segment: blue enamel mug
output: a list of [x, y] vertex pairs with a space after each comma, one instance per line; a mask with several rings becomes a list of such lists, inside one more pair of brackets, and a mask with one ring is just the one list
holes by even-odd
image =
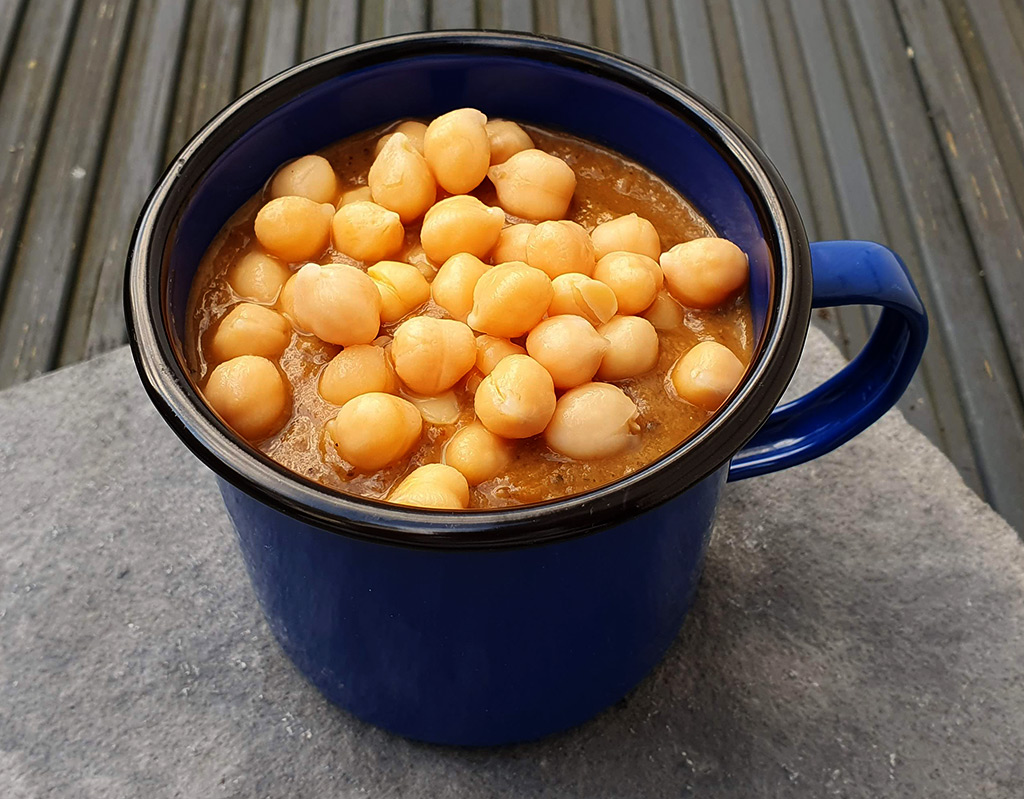
[[[901, 396], [921, 357], [928, 331], [924, 308], [901, 260], [881, 245], [852, 241], [809, 244], [790, 194], [769, 160], [733, 122], [658, 72], [598, 50], [550, 38], [487, 32], [445, 32], [407, 35], [350, 47], [304, 63], [261, 84], [222, 111], [184, 148], [161, 179], [140, 216], [128, 257], [125, 302], [132, 352], [149, 395], [181, 440], [216, 473], [253, 587], [272, 631], [296, 666], [326, 697], [360, 718], [408, 737], [445, 744], [490, 745], [533, 739], [579, 724], [619, 699], [650, 671], [677, 635], [696, 590], [723, 484], [805, 462], [838, 446], [875, 421]], [[694, 436], [643, 470], [592, 492], [529, 506], [457, 512], [412, 509], [340, 494], [283, 469], [237, 437], [207, 408], [187, 373], [182, 347], [188, 289], [204, 251], [229, 216], [260, 188], [280, 163], [400, 117], [429, 117], [462, 106], [578, 135], [644, 164], [682, 192], [712, 224], [749, 254], [756, 350], [744, 380], [718, 414]], [[835, 377], [807, 395], [776, 408], [796, 366], [813, 306], [881, 305], [877, 327], [862, 353]]]

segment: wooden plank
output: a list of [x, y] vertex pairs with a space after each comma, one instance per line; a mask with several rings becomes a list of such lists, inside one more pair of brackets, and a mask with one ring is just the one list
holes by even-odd
[[680, 51], [680, 64], [683, 82], [713, 105], [724, 108], [725, 100], [707, 8], [704, 0], [673, 0], [672, 5], [678, 47]]
[[914, 68], [910, 62], [895, 11], [890, 5], [850, 2], [846, 3], [864, 60], [903, 193], [902, 199], [913, 222], [926, 283], [932, 288], [932, 336], [941, 336], [950, 355], [950, 366], [968, 424], [983, 486], [992, 505], [1020, 530], [1024, 530], [1024, 506], [1020, 501], [1020, 488], [1024, 483], [1024, 416], [1009, 360], [979, 271], [974, 248], [949, 178], [943, 157]]
[[591, 45], [594, 41], [594, 34], [590, 3], [586, 0], [556, 0], [558, 15], [558, 33], [564, 37]]
[[8, 59], [12, 50], [12, 46], [20, 26], [24, 10], [28, 4], [28, 0], [4, 0], [0, 5], [0, 86], [6, 77]]
[[720, 105], [733, 120], [752, 136], [756, 138], [758, 131], [746, 75], [744, 68], [744, 61], [736, 26], [729, 0], [708, 0], [708, 9], [724, 96], [724, 105]]
[[79, 14], [62, 84], [46, 137], [16, 259], [10, 273], [7, 294], [0, 313], [0, 388], [21, 382], [51, 369], [61, 333], [64, 308], [74, 277], [80, 236], [88, 213], [129, 22], [131, 0], [86, 0]]
[[649, 0], [649, 7], [650, 22], [655, 54], [655, 64], [659, 70], [678, 80], [682, 75], [677, 43], [678, 39], [675, 29], [671, 0]]
[[238, 93], [245, 91], [266, 79], [294, 65], [300, 59], [300, 29], [303, 11], [301, 0], [251, 0], [245, 32], [241, 73]]
[[0, 297], [4, 295], [37, 165], [37, 159], [58, 87], [67, 45], [74, 27], [76, 4], [73, 0], [59, 2], [30, 4], [20, 26], [0, 96], [0, 152], [4, 156], [0, 160]]
[[1008, 17], [1003, 14], [1002, 6], [997, 2], [980, 7], [975, 3], [969, 4], [961, 0], [944, 0], [954, 27], [994, 145], [1019, 211], [1024, 208], [1024, 94], [1024, 58], [1013, 38]]
[[618, 33], [617, 49], [622, 55], [650, 66], [655, 66], [655, 54], [651, 31], [651, 24], [646, 3], [637, 3], [632, 0], [614, 0], [615, 17]]
[[594, 36], [594, 42], [597, 46], [608, 50], [617, 51], [618, 45], [617, 24], [614, 0], [591, 0], [592, 15]]
[[913, 48], [915, 65], [930, 106], [930, 113], [945, 147], [946, 162], [961, 200], [996, 315], [1018, 386], [1024, 386], [1024, 224], [1012, 199], [1013, 195], [979, 106], [979, 101], [944, 7], [936, 0], [929, 2], [897, 0], [897, 5], [909, 45]]
[[383, 32], [385, 36], [424, 30], [427, 28], [427, 0], [383, 0]]
[[1021, 52], [1024, 53], [1024, 4], [1019, 0], [1002, 0], [1001, 7], [1006, 19], [1008, 27]]
[[430, 8], [430, 28], [435, 29], [464, 29], [476, 27], [476, 5], [474, 0], [444, 0], [440, 2], [434, 1]]
[[[833, 39], [849, 93], [886, 234], [883, 241], [901, 255], [911, 272], [931, 318], [935, 315], [932, 289], [923, 270], [912, 223], [903, 200], [903, 193], [872, 91], [869, 77], [845, 4], [832, 0], [826, 7]], [[933, 335], [923, 357], [921, 374], [937, 424], [936, 438], [929, 437], [951, 459], [967, 484], [980, 495], [984, 495], [975, 455], [950, 364], [950, 356], [941, 335]], [[901, 406], [911, 422], [918, 424], [919, 408], [905, 403]], [[908, 392], [910, 404], [916, 398]]]
[[534, 30], [534, 22], [533, 5], [531, 0], [502, 0], [501, 7], [502, 11], [501, 26], [505, 30], [530, 32]]
[[174, 111], [164, 154], [165, 161], [169, 161], [200, 128], [235, 96], [246, 8], [244, 0], [194, 0], [175, 101]]
[[139, 0], [133, 17], [127, 52], [123, 65], [95, 193], [96, 199], [84, 238], [74, 290], [66, 320], [58, 362], [64, 366], [121, 344], [125, 337], [121, 307], [122, 282], [128, 243], [136, 219], [164, 163], [164, 145], [187, 24], [187, 6], [177, 0]]
[[353, 44], [357, 40], [359, 17], [359, 0], [307, 0], [304, 20], [302, 42], [302, 57], [306, 59]]
[[558, 0], [536, 0], [534, 7], [535, 15], [535, 29], [537, 33], [548, 35], [559, 35], [559, 4]]

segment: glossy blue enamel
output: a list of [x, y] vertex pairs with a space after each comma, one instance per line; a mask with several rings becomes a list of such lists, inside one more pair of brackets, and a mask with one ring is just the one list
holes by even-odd
[[[737, 452], [778, 401], [796, 363], [811, 305], [807, 241], [792, 201], [771, 165], [728, 121], [652, 72], [596, 51], [538, 37], [463, 32], [402, 37], [333, 54], [274, 78], [220, 115], [178, 157], [142, 213], [130, 256], [126, 303], [130, 340], [145, 385], [166, 419], [196, 455], [216, 471], [252, 583], [274, 635], [302, 673], [331, 700], [369, 722], [410, 737], [439, 743], [481, 745], [533, 739], [581, 722], [622, 697], [646, 675], [676, 636], [697, 587], [723, 482], [797, 464], [840, 445], [879, 417], [902, 393], [921, 356], [928, 329], [920, 301], [900, 260], [885, 248], [860, 241], [813, 244], [814, 305], [869, 303], [884, 307], [877, 330], [862, 355], [825, 386], [775, 411], [746, 448]], [[395, 118], [432, 116], [460, 105], [564, 131], [604, 144], [646, 165], [686, 195], [723, 235], [738, 243], [750, 256], [752, 308], [759, 350], [744, 385], [701, 433], [653, 466], [612, 486], [609, 491], [496, 514], [429, 514], [340, 497], [264, 463], [206, 410], [180, 363], [188, 291], [203, 252], [229, 216], [261, 187], [279, 163]], [[487, 537], [511, 530], [499, 546]]]
[[620, 698], [650, 671], [677, 634], [696, 589], [725, 472], [721, 470], [683, 496], [647, 514], [597, 534], [539, 547], [485, 551], [424, 550], [376, 544], [326, 533], [293, 520], [220, 480], [221, 488], [256, 593], [276, 637], [303, 674], [330, 699], [364, 719], [409, 737], [441, 743], [484, 745], [532, 739], [580, 723]]

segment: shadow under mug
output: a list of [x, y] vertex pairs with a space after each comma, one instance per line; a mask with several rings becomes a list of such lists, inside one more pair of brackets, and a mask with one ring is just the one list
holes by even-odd
[[[257, 86], [212, 119], [175, 159], [148, 201], [138, 221], [127, 264], [125, 304], [133, 355], [149, 396], [184, 443], [216, 473], [257, 598], [277, 639], [302, 673], [331, 700], [363, 719], [409, 737], [438, 743], [484, 745], [533, 739], [578, 724], [619, 699], [647, 674], [677, 635], [697, 586], [723, 483], [799, 464], [833, 449], [866, 428], [897, 401], [918, 365], [928, 334], [923, 306], [901, 260], [881, 245], [851, 241], [809, 244], [792, 198], [771, 162], [735, 124], [695, 95], [659, 73], [599, 50], [551, 38], [489, 32], [442, 32], [400, 36], [350, 47], [306, 62]], [[596, 491], [545, 503], [490, 511], [442, 512], [394, 506], [330, 491], [280, 467], [235, 435], [206, 406], [185, 370], [183, 348], [187, 294], [203, 252], [230, 215], [261, 188], [279, 164], [385, 122], [408, 117], [428, 118], [464, 105], [501, 117], [565, 131], [603, 145], [647, 166], [685, 195], [719, 232], [749, 253], [756, 348], [743, 382], [715, 417], [691, 438], [647, 468]], [[776, 408], [799, 359], [812, 307], [871, 303], [882, 308], [875, 331], [860, 355], [828, 382], [801, 398]]]

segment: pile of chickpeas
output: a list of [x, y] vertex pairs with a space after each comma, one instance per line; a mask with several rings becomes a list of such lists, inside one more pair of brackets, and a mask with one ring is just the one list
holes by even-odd
[[[566, 218], [576, 186], [576, 174], [566, 162], [535, 147], [530, 135], [514, 122], [488, 119], [478, 110], [466, 108], [449, 112], [428, 123], [405, 121], [381, 138], [364, 186], [345, 191], [327, 159], [311, 154], [283, 166], [270, 181], [253, 225], [257, 245], [232, 264], [226, 278], [235, 294], [244, 298], [222, 318], [204, 348], [211, 370], [202, 393], [214, 410], [241, 436], [256, 443], [277, 434], [289, 419], [292, 389], [277, 363], [294, 336], [312, 336], [342, 348], [319, 373], [318, 394], [339, 409], [323, 430], [323, 442], [356, 472], [375, 472], [408, 458], [435, 417], [458, 417], [454, 387], [472, 393], [475, 419], [451, 435], [438, 462], [417, 467], [389, 491], [390, 502], [432, 508], [467, 508], [472, 487], [500, 475], [514, 456], [516, 441], [540, 435], [552, 451], [580, 462], [606, 458], [636, 447], [642, 434], [638, 407], [619, 384], [653, 370], [659, 359], [659, 332], [679, 324], [685, 308], [713, 309], [732, 299], [748, 282], [746, 254], [724, 238], [702, 238], [675, 244], [665, 251], [653, 223], [632, 213], [587, 229]], [[675, 360], [663, 382], [669, 397], [716, 411], [739, 383], [746, 367], [728, 347], [704, 340]], [[394, 260], [406, 244], [406, 226], [418, 224], [424, 260], [415, 264]], [[471, 193], [487, 179], [493, 184], [498, 206], [488, 206]], [[349, 263], [319, 263], [330, 246]]]

